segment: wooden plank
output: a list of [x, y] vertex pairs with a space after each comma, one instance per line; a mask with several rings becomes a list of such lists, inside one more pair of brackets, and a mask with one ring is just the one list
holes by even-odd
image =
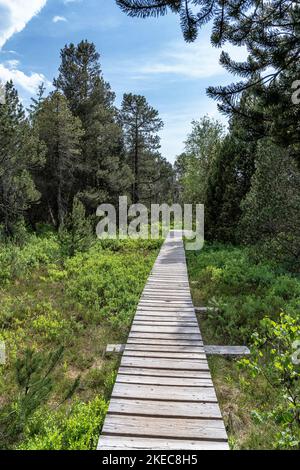
[[206, 359], [206, 354], [205, 356], [204, 350], [201, 352], [196, 352], [192, 353], [190, 352], [156, 351], [133, 351], [129, 349], [126, 349], [123, 354], [123, 357], [130, 357], [159, 358], [182, 359], [202, 360]]
[[106, 352], [107, 354], [112, 353], [120, 353], [124, 352], [126, 344], [108, 344], [106, 348]]
[[191, 316], [194, 318], [196, 318], [194, 314], [193, 309], [174, 308], [170, 308], [166, 309], [151, 307], [153, 308], [138, 308], [137, 313], [137, 314], [148, 315], [170, 316], [175, 315], [184, 317]]
[[248, 347], [244, 346], [226, 346], [210, 345], [206, 345], [204, 346], [205, 352], [206, 354], [211, 355], [233, 355], [237, 356], [250, 355], [250, 351]]
[[129, 337], [129, 338], [158, 339], [170, 339], [174, 340], [185, 339], [193, 340], [197, 341], [202, 339], [200, 332], [196, 334], [196, 333], [191, 334], [183, 333], [185, 334], [177, 333], [168, 333], [170, 334], [165, 333], [141, 332], [137, 332], [131, 331]]
[[175, 370], [167, 369], [159, 369], [138, 367], [122, 366], [122, 364], [119, 368], [119, 373], [126, 374], [135, 375], [133, 374], [149, 376], [172, 377], [176, 377], [181, 378], [181, 377], [190, 378], [211, 378], [209, 370], [183, 370], [173, 369]]
[[163, 385], [159, 386], [134, 384], [116, 383], [113, 389], [112, 398], [126, 398], [144, 399], [142, 398], [161, 400], [184, 401], [195, 402], [212, 402], [217, 403], [216, 395], [213, 387], [190, 387], [186, 386], [182, 387], [175, 387]]
[[136, 416], [118, 415], [108, 414], [104, 424], [102, 432], [103, 434], [131, 436], [155, 437], [178, 438], [204, 440], [227, 441], [227, 437], [222, 420], [208, 420], [204, 419], [176, 418], [147, 417], [147, 421], [142, 417]]
[[165, 308], [165, 307], [172, 306], [177, 306], [177, 308], [186, 307], [191, 307], [192, 309], [192, 302], [190, 301], [170, 300], [168, 299], [162, 300], [153, 300], [149, 299], [149, 300], [142, 299], [139, 304], [139, 306], [152, 306], [156, 307], [160, 305], [161, 306]]
[[139, 325], [149, 326], [153, 327], [162, 326], [167, 326], [186, 327], [190, 327], [188, 326], [194, 327], [198, 327], [198, 325], [197, 321], [185, 321], [181, 322], [174, 320], [165, 320], [163, 321], [150, 319], [142, 320], [136, 319], [132, 322], [134, 326]]
[[155, 416], [178, 417], [203, 418], [216, 419], [220, 419], [222, 418], [219, 407], [216, 403], [179, 402], [167, 401], [169, 402], [161, 401], [161, 402], [149, 400], [114, 399], [110, 401], [109, 412], [115, 414], [146, 415]]
[[130, 337], [132, 338], [128, 338], [127, 345], [135, 344], [160, 345], [173, 345], [190, 346], [194, 347], [195, 346], [203, 346], [203, 341], [201, 340], [190, 340], [189, 338], [181, 339], [162, 339], [144, 338], [140, 338]]
[[129, 437], [121, 436], [102, 436], [99, 441], [98, 450], [106, 451], [107, 450], [213, 450], [228, 450], [228, 444], [225, 442], [207, 441], [179, 440], [152, 438]]
[[208, 365], [206, 360], [193, 360], [193, 361], [186, 359], [157, 358], [133, 357], [128, 357], [122, 356], [121, 366], [139, 367], [148, 368], [166, 369], [170, 369], [181, 370], [179, 369], [188, 370], [208, 370]]
[[192, 386], [213, 387], [212, 379], [206, 378], [181, 378], [175, 377], [150, 376], [122, 374], [118, 374], [116, 381], [116, 383], [133, 383], [143, 385], [141, 384], [156, 385], [183, 386]]
[[198, 324], [197, 320], [192, 316], [188, 316], [170, 315], [166, 317], [166, 316], [146, 314], [147, 315], [136, 314], [134, 321], [153, 321], [168, 322], [173, 321], [186, 323], [184, 322], [192, 322]]
[[192, 352], [194, 353], [199, 352], [204, 353], [204, 347], [201, 345], [192, 346], [190, 345], [177, 345], [179, 344], [173, 345], [165, 345], [157, 344], [159, 345], [147, 344], [126, 344], [128, 345], [123, 345], [125, 350], [128, 351], [158, 351], [163, 352], [161, 351], [172, 352]]
[[154, 326], [139, 325], [133, 324], [131, 330], [132, 333], [137, 332], [148, 333], [152, 333], [153, 331], [156, 333], [169, 333], [192, 334], [198, 334], [199, 330], [198, 326], [192, 327], [179, 326], [179, 325], [175, 327], [161, 326]]
[[[197, 347], [193, 346], [182, 345], [174, 344], [176, 345], [148, 344], [132, 344], [128, 343], [127, 345], [123, 344], [109, 344], [106, 349], [106, 353], [123, 353], [128, 356], [132, 355], [143, 356], [142, 351], [145, 356], [158, 357], [167, 357], [164, 353], [170, 353], [170, 357], [185, 357], [182, 354], [194, 353], [193, 354], [186, 357], [205, 357], [205, 354], [212, 355], [237, 355], [235, 356], [249, 355], [250, 351], [248, 347], [244, 346], [227, 346], [207, 345], [203, 346], [202, 344]], [[173, 356], [172, 353], [177, 353]]]

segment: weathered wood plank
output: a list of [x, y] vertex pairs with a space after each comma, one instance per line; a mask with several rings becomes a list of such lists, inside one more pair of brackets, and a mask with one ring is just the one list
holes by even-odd
[[130, 337], [132, 338], [128, 338], [127, 345], [133, 344], [162, 345], [170, 345], [174, 346], [178, 345], [185, 346], [202, 346], [204, 341], [200, 340], [190, 340], [189, 338], [183, 339], [162, 339], [158, 338], [154, 339], [150, 338], [138, 338]]
[[143, 385], [141, 384], [156, 385], [183, 386], [191, 386], [212, 387], [213, 385], [212, 380], [208, 378], [181, 378], [175, 377], [150, 376], [136, 375], [122, 374], [118, 374], [116, 381], [116, 383], [133, 383]]
[[98, 450], [171, 450], [228, 450], [228, 444], [225, 442], [186, 440], [179, 440], [152, 438], [131, 437], [119, 436], [102, 436], [99, 441]]
[[175, 327], [161, 326], [156, 326], [139, 325], [133, 324], [131, 330], [132, 333], [137, 332], [148, 333], [152, 333], [153, 331], [156, 333], [170, 333], [191, 334], [198, 334], [199, 330], [198, 326], [192, 327], [179, 326], [179, 325]]
[[200, 332], [196, 334], [196, 333], [185, 334], [179, 333], [167, 333], [145, 332], [139, 332], [131, 331], [129, 336], [130, 340], [131, 338], [158, 339], [170, 339], [174, 340], [185, 339], [193, 340], [197, 341], [202, 339]]
[[197, 321], [193, 321], [187, 320], [179, 322], [180, 321], [174, 320], [165, 320], [163, 321], [150, 319], [146, 319], [142, 320], [135, 318], [134, 322], [133, 320], [133, 325], [137, 325], [152, 326], [154, 327], [159, 326], [171, 326], [186, 327], [190, 326], [194, 327], [198, 327], [198, 325]]
[[238, 356], [249, 355], [250, 351], [248, 347], [244, 346], [226, 346], [210, 345], [206, 345], [204, 346], [205, 352], [206, 354], [211, 355], [234, 355]]
[[133, 374], [149, 376], [172, 377], [176, 377], [181, 378], [181, 377], [190, 378], [211, 378], [209, 370], [183, 370], [173, 369], [175, 370], [167, 369], [163, 369], [148, 368], [138, 367], [122, 366], [122, 364], [119, 368], [119, 374], [126, 374], [135, 375]]
[[166, 317], [167, 316], [149, 315], [150, 314], [144, 315], [136, 314], [134, 321], [151, 321], [168, 322], [172, 321], [173, 322], [181, 322], [183, 323], [188, 322], [192, 322], [197, 324], [198, 326], [197, 320], [192, 316], [188, 316], [170, 315]]
[[109, 412], [115, 414], [119, 413], [123, 414], [138, 415], [163, 416], [170, 417], [182, 417], [199, 418], [218, 419], [222, 418], [219, 407], [216, 403], [179, 402], [167, 401], [169, 402], [161, 401], [161, 402], [149, 400], [115, 399], [111, 401], [109, 408]]
[[147, 417], [146, 421], [143, 417], [133, 416], [108, 414], [103, 427], [103, 434], [114, 434], [132, 436], [157, 437], [194, 439], [201, 440], [216, 440], [227, 441], [227, 437], [222, 420], [191, 419], [187, 418], [171, 418]]
[[123, 354], [123, 357], [130, 357], [159, 358], [166, 359], [164, 358], [177, 359], [206, 360], [206, 356], [204, 350], [201, 352], [184, 352], [162, 351], [134, 351], [126, 348]]
[[144, 345], [134, 344], [128, 344], [123, 346], [126, 351], [158, 351], [163, 352], [161, 351], [172, 352], [190, 352], [195, 353], [199, 352], [204, 353], [204, 347], [201, 345], [196, 346], [178, 345], [156, 345], [148, 344]]
[[209, 370], [208, 365], [206, 360], [193, 360], [193, 361], [186, 359], [157, 358], [135, 357], [124, 357], [123, 355], [121, 363], [122, 366], [138, 367], [149, 368], [181, 370], [179, 369], [187, 370]]
[[175, 387], [163, 385], [159, 386], [131, 384], [116, 383], [112, 393], [112, 398], [128, 398], [143, 399], [143, 398], [169, 401], [171, 397], [172, 401], [211, 402], [217, 403], [216, 395], [213, 387]]
[[107, 354], [112, 353], [123, 353], [125, 349], [126, 344], [108, 344], [106, 348], [106, 352]]

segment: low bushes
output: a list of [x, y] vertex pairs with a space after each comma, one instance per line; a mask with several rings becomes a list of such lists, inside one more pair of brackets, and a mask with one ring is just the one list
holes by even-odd
[[210, 305], [218, 308], [218, 314], [212, 313], [208, 317], [207, 326], [211, 332], [214, 332], [215, 337], [231, 344], [249, 343], [253, 331], [258, 328], [260, 320], [267, 316], [276, 319], [282, 309], [291, 315], [298, 316], [300, 304], [300, 279], [284, 271], [281, 268], [266, 261], [257, 261], [247, 249], [221, 245], [206, 246], [201, 252], [187, 252], [190, 278], [192, 282], [194, 301], [195, 305], [199, 304]]
[[[94, 243], [87, 251], [77, 251], [72, 258], [63, 253], [58, 236], [49, 233], [40, 237], [33, 235], [23, 247], [9, 245], [0, 247], [0, 269], [2, 273], [0, 289], [0, 341], [5, 341], [7, 360], [5, 365], [0, 365], [0, 448], [38, 449], [90, 449], [95, 447], [105, 415], [107, 404], [115, 379], [117, 360], [103, 357], [103, 351], [108, 343], [124, 341], [145, 283], [158, 252], [161, 241], [133, 240], [108, 240]], [[63, 347], [63, 354], [55, 368], [49, 389], [35, 405], [27, 407], [27, 398], [17, 373], [17, 367], [28, 355], [34, 358], [53, 353]], [[6, 419], [14, 415], [14, 420]]]

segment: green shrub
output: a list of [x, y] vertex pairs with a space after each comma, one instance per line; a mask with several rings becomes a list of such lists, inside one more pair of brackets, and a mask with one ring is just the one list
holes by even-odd
[[32, 270], [37, 268], [41, 265], [46, 265], [58, 259], [59, 257], [59, 245], [55, 236], [51, 235], [46, 238], [43, 238], [32, 235], [27, 243], [22, 247], [13, 244], [1, 245], [0, 248], [0, 285], [8, 284], [11, 280], [27, 275]]
[[[98, 323], [106, 319], [115, 330], [126, 331], [130, 323], [148, 275], [157, 253], [157, 243], [152, 244], [141, 244], [142, 248], [139, 248], [139, 242], [128, 241], [124, 247], [114, 251], [103, 250], [103, 245], [96, 245], [87, 253], [79, 253], [65, 262], [65, 269], [67, 273], [66, 292], [69, 297], [76, 301], [86, 321], [92, 321]], [[139, 256], [136, 256], [136, 249], [139, 249]], [[151, 248], [153, 253], [148, 255]]]
[[274, 421], [279, 426], [280, 430], [276, 436], [275, 447], [282, 449], [300, 449], [300, 354], [299, 350], [300, 346], [300, 325], [299, 318], [296, 319], [282, 312], [277, 323], [269, 318], [264, 318], [261, 322], [261, 327], [260, 332], [255, 332], [252, 337], [253, 338], [250, 359], [244, 359], [240, 361], [240, 365], [251, 372], [254, 379], [261, 375], [267, 379], [268, 383], [277, 391], [278, 403], [274, 403], [272, 412], [262, 412], [256, 409], [253, 413], [253, 418], [266, 423]]
[[201, 303], [218, 308], [218, 313], [209, 314], [206, 325], [216, 340], [222, 340], [232, 344], [248, 343], [255, 328], [259, 328], [259, 323], [266, 315], [274, 319], [278, 318], [278, 312], [283, 309], [293, 315], [300, 309], [300, 280], [287, 273], [283, 274], [281, 268], [265, 261], [254, 259], [250, 250], [243, 248], [215, 244], [206, 247], [200, 252], [187, 252], [189, 273], [192, 284], [193, 297], [195, 305]]
[[25, 429], [23, 442], [19, 445], [18, 449], [25, 450], [91, 450], [96, 448], [97, 443], [108, 407], [107, 402], [99, 396], [88, 403], [76, 402], [68, 410], [67, 408], [54, 412], [44, 408], [40, 409], [29, 421]]

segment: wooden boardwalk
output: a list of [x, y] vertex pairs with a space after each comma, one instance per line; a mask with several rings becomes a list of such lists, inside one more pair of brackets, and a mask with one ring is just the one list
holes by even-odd
[[170, 233], [162, 247], [141, 297], [122, 358], [107, 414], [98, 446], [98, 450], [121, 450], [148, 449], [163, 450], [169, 449], [220, 450], [228, 449], [227, 436], [211, 377], [190, 293], [184, 248], [181, 233], [175, 231]]

